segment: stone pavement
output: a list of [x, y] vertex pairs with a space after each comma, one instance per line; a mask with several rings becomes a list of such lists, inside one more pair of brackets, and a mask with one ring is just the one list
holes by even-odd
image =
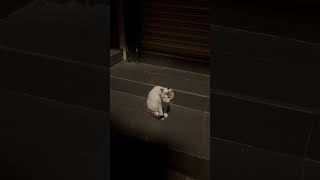
[[[148, 142], [157, 144], [164, 146], [173, 151], [182, 153], [195, 158], [203, 164], [197, 167], [195, 162], [186, 174], [194, 173], [194, 177], [201, 179], [206, 179], [208, 175], [206, 171], [207, 163], [210, 158], [209, 152], [210, 140], [210, 107], [209, 100], [210, 80], [208, 75], [190, 72], [173, 69], [141, 63], [130, 63], [120, 62], [111, 68], [110, 79], [111, 127], [112, 131]], [[154, 119], [150, 114], [146, 112], [146, 101], [148, 93], [154, 85], [158, 85], [173, 88], [175, 91], [175, 95], [168, 118], [163, 121]], [[188, 158], [183, 158], [178, 166], [186, 162]]]

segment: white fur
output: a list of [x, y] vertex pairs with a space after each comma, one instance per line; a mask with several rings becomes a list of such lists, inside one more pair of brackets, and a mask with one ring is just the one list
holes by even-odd
[[[163, 102], [169, 103], [172, 98], [174, 97], [174, 93], [173, 90], [164, 87], [158, 86], [156, 86], [149, 92], [147, 102], [148, 109], [158, 116], [164, 116], [166, 119], [168, 116], [168, 114], [163, 112], [162, 103]], [[166, 93], [170, 93], [170, 97], [167, 95], [166, 94]], [[162, 120], [164, 119], [163, 117]]]

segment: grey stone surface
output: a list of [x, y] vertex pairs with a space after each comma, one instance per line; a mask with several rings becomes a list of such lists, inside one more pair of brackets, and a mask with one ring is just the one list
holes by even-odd
[[208, 158], [209, 143], [204, 143], [204, 138], [203, 133], [205, 132], [204, 128], [209, 128], [204, 126], [204, 112], [187, 108], [182, 106], [172, 105], [168, 118], [163, 121], [158, 120], [152, 117], [152, 115], [145, 111], [146, 109], [146, 98], [144, 99], [140, 97], [120, 92], [111, 91], [111, 110], [112, 124], [120, 131], [129, 131], [131, 135], [154, 143], [158, 143], [166, 145], [170, 148], [204, 158]]
[[71, 62], [63, 59], [50, 58], [46, 56], [39, 56], [34, 54], [30, 54], [4, 50], [0, 48], [0, 87], [26, 93], [37, 96], [45, 97], [70, 104], [76, 104], [91, 108], [105, 111], [107, 108], [107, 101], [106, 101], [108, 93], [107, 85], [105, 75], [109, 73], [104, 66], [92, 66], [89, 64], [84, 64], [75, 62]]
[[200, 180], [209, 180], [209, 170], [210, 172], [209, 160], [200, 159], [195, 157], [190, 156], [184, 153], [171, 151], [168, 155], [169, 158], [173, 160], [169, 162], [169, 168], [179, 171], [179, 172], [187, 174]]
[[195, 72], [209, 75], [210, 73], [210, 63], [206, 62], [189, 61], [187, 60], [176, 58], [172, 57], [155, 55], [147, 52], [143, 52], [142, 55], [143, 62], [148, 64], [152, 64], [158, 66], [167, 67]]
[[156, 76], [154, 80], [155, 82], [159, 82], [160, 85], [163, 86], [175, 89], [187, 91], [192, 93], [201, 94], [199, 95], [209, 96], [210, 92], [210, 88], [209, 77], [207, 82], [202, 82], [186, 79], [172, 76], [168, 76], [164, 74], [160, 74], [159, 76]]
[[[210, 127], [209, 114], [206, 110], [209, 102], [210, 80], [208, 75], [146, 64], [142, 63], [131, 63], [121, 62], [111, 67], [111, 118], [113, 130], [117, 132], [135, 137], [151, 143], [161, 144], [173, 150], [186, 153], [202, 159], [209, 160], [210, 134]], [[164, 86], [176, 90], [175, 97], [171, 105], [171, 110], [168, 118], [163, 121], [155, 119], [151, 114], [146, 111], [146, 103], [148, 92], [156, 85]]]
[[108, 53], [109, 45], [107, 36], [109, 33], [109, 20], [109, 8], [104, 4], [97, 4], [93, 6], [85, 6], [79, 3], [68, 3], [62, 4], [44, 1], [44, 2], [28, 8], [19, 11], [0, 21], [0, 45], [48, 55], [53, 56], [66, 58], [84, 62], [88, 62], [100, 65], [106, 65], [107, 63], [106, 57]]
[[306, 155], [305, 152], [306, 145], [310, 140], [310, 133], [312, 129], [314, 117], [308, 113], [294, 109], [267, 104], [238, 98], [235, 95], [234, 97], [214, 94], [214, 106], [213, 120], [211, 124], [212, 136], [246, 144], [276, 152], [302, 157]]
[[126, 80], [121, 79], [111, 78], [110, 81], [110, 88], [114, 90], [121, 91], [128, 93], [135, 94], [133, 95], [140, 96], [146, 98], [148, 94], [148, 92], [153, 88], [150, 86], [142, 85], [136, 82], [134, 82]]
[[137, 115], [137, 110], [133, 108], [123, 108], [125, 107], [111, 105], [110, 111], [111, 127], [112, 131], [120, 133], [121, 135], [132, 136], [134, 135], [132, 128], [131, 121], [131, 119], [135, 119], [138, 118]]
[[156, 85], [167, 86], [171, 88], [182, 90], [189, 91], [193, 93], [197, 93], [205, 96], [209, 96], [210, 86], [210, 76], [202, 74], [191, 72], [168, 68], [157, 66], [141, 63], [120, 63], [111, 68], [111, 76], [115, 76], [132, 80], [139, 81]]
[[[162, 69], [162, 67], [150, 65], [142, 63], [129, 63], [123, 62], [119, 64], [118, 64], [111, 69], [113, 70], [120, 71], [126, 71], [138, 73], [141, 72], [155, 73], [159, 73]], [[114, 71], [110, 71], [112, 72]]]
[[300, 180], [303, 174], [301, 169], [302, 165], [302, 159], [295, 156], [291, 156], [256, 148], [252, 146], [248, 146], [242, 144], [215, 138], [213, 141], [214, 151], [213, 150], [214, 161], [212, 161], [211, 171], [213, 171], [212, 179], [240, 179], [239, 176], [241, 179], [256, 180], [256, 179], [263, 180], [267, 180], [271, 179], [276, 180], [289, 179], [296, 180]]
[[177, 77], [194, 81], [196, 81], [208, 83], [209, 79], [210, 79], [210, 75], [197, 73], [193, 72], [185, 71], [176, 69], [166, 68], [162, 68], [164, 69], [160, 72], [168, 76], [170, 76]]
[[[146, 98], [149, 92], [152, 88], [152, 86], [150, 85], [142, 84], [138, 82], [132, 82], [127, 80], [121, 79], [111, 78], [111, 89], [115, 90], [129, 93]], [[180, 92], [177, 92], [172, 102], [173, 104], [180, 105], [198, 110], [202, 110], [203, 111], [206, 109], [208, 98], [201, 97], [193, 95]]]
[[166, 68], [147, 64], [139, 63], [140, 64], [132, 63], [126, 63], [122, 62], [117, 64], [111, 68], [111, 89], [113, 89], [130, 93], [140, 96], [147, 97], [148, 93], [152, 88], [153, 86], [158, 85], [167, 87], [175, 89], [176, 91], [175, 97], [173, 101], [174, 104], [180, 105], [204, 111], [206, 110], [207, 103], [209, 99], [210, 83], [209, 76], [197, 73]]
[[290, 65], [294, 64], [299, 65], [303, 64], [304, 65], [319, 65], [318, 60], [320, 56], [319, 51], [319, 45], [315, 44], [288, 38], [259, 33], [224, 27], [211, 25], [211, 34], [210, 36], [212, 40], [214, 37], [214, 42], [212, 47], [215, 51], [224, 52], [231, 52], [238, 55], [266, 59], [271, 62], [278, 63], [282, 63]]
[[176, 92], [172, 103], [175, 104], [180, 105], [191, 108], [198, 110], [199, 110], [203, 111], [205, 108], [207, 100], [207, 98], [197, 96], [184, 93], [180, 92]]
[[110, 49], [110, 67], [111, 67], [120, 62], [123, 60], [123, 55], [121, 50], [115, 49]]
[[0, 170], [2, 179], [7, 176], [17, 175], [21, 179], [26, 179], [40, 180], [45, 179], [50, 180], [61, 179], [71, 179], [75, 178], [79, 180], [90, 179], [106, 179], [105, 175], [106, 145], [106, 134], [109, 128], [106, 125], [107, 113], [86, 108], [76, 105], [70, 105], [40, 97], [27, 95], [0, 88], [0, 95], [1, 116], [0, 127], [0, 139], [1, 145], [0, 152], [1, 166]]
[[135, 109], [145, 104], [145, 98], [139, 97], [126, 93], [112, 90], [110, 96], [111, 101], [110, 101], [112, 106], [120, 106], [124, 108], [130, 108]]
[[[158, 85], [159, 81], [155, 82], [155, 76], [156, 78], [158, 74], [155, 74], [147, 72], [140, 71], [140, 72], [136, 70], [127, 69], [123, 69], [119, 70], [111, 68], [111, 78], [115, 77], [123, 79], [126, 79], [132, 81], [137, 81], [143, 83], [149, 83], [147, 84], [157, 83]], [[117, 66], [116, 64], [115, 66]]]

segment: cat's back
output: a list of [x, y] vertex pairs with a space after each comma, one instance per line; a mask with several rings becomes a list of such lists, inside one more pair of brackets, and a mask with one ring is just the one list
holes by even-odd
[[151, 89], [150, 93], [155, 92], [159, 93], [161, 88], [161, 86], [154, 86], [152, 90]]
[[161, 86], [154, 86], [150, 92], [149, 93], [148, 98], [155, 97], [153, 96], [158, 96], [160, 94], [160, 90]]

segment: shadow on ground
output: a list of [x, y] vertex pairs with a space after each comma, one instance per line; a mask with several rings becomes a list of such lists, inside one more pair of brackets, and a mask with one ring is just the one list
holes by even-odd
[[167, 169], [169, 161], [167, 152], [167, 148], [163, 145], [156, 144], [152, 143], [148, 143], [131, 137], [120, 135], [114, 132], [111, 132], [111, 153], [111, 159], [110, 163], [111, 171], [111, 179], [125, 179], [129, 177], [135, 179], [162, 180], [167, 179]]

